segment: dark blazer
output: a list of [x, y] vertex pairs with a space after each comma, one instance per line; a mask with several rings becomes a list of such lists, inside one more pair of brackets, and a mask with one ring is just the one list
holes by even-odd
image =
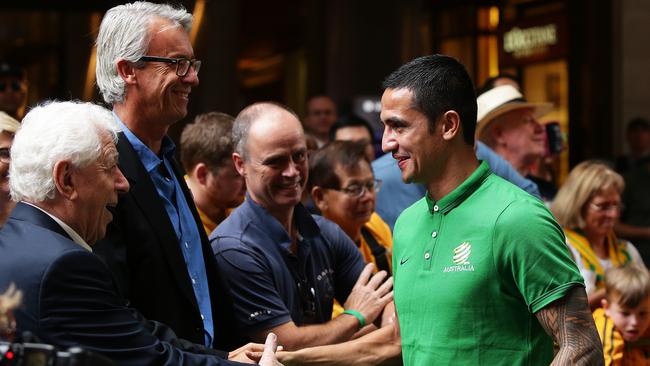
[[[116, 277], [119, 287], [132, 306], [137, 309], [147, 318], [161, 322], [171, 327], [178, 336], [199, 344], [204, 344], [203, 323], [182, 252], [172, 224], [167, 215], [163, 204], [150, 177], [133, 148], [124, 135], [120, 132], [117, 147], [119, 154], [119, 167], [129, 182], [131, 191], [121, 196], [113, 215], [113, 221], [109, 224], [106, 237], [94, 246], [95, 253], [103, 258]], [[219, 273], [213, 254], [180, 167], [173, 159], [174, 173], [179, 182], [197, 225], [201, 240], [212, 305], [215, 333], [214, 348], [233, 349], [245, 343], [245, 339], [237, 335], [233, 317], [232, 301]]]
[[[218, 354], [225, 357], [226, 353], [212, 350], [177, 339], [169, 328], [159, 323], [146, 321], [137, 311], [126, 306], [126, 300], [119, 295], [111, 272], [101, 259], [72, 241], [62, 228], [46, 214], [28, 204], [18, 203], [7, 223], [0, 231], [0, 293], [5, 290], [12, 281], [25, 293], [22, 304], [15, 312], [18, 334], [29, 330], [44, 342], [65, 349], [76, 345], [103, 354], [122, 365], [240, 365], [214, 356]], [[188, 348], [192, 351], [209, 354], [187, 353]]]

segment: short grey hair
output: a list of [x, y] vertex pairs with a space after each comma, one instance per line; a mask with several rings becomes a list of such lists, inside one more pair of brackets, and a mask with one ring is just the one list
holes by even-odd
[[52, 101], [35, 107], [24, 117], [20, 128], [16, 134], [11, 149], [11, 163], [9, 173], [10, 194], [14, 201], [28, 200], [34, 202], [41, 202], [55, 197], [56, 189], [52, 175], [54, 166], [60, 160], [70, 160], [74, 167], [83, 168], [94, 162], [100, 157], [102, 149], [102, 136], [108, 134], [116, 144], [118, 127], [111, 112], [96, 104], [75, 101], [61, 102]]
[[294, 111], [288, 107], [282, 104], [274, 102], [257, 102], [243, 109], [236, 117], [232, 129], [232, 139], [234, 146], [234, 151], [240, 155], [244, 160], [248, 160], [247, 142], [250, 128], [253, 123], [263, 114], [270, 113], [274, 111], [284, 111], [291, 114], [299, 121], [301, 120]]
[[182, 26], [186, 32], [190, 33], [193, 17], [181, 6], [176, 7], [166, 4], [156, 4], [148, 2], [135, 2], [127, 4], [116, 6], [108, 10], [101, 23], [96, 43], [97, 54], [96, 73], [96, 82], [105, 101], [110, 104], [123, 102], [126, 95], [125, 84], [117, 71], [116, 64], [118, 60], [122, 59], [132, 62], [137, 62], [147, 52], [151, 38], [149, 27], [152, 21], [156, 19], [166, 19], [174, 26]]

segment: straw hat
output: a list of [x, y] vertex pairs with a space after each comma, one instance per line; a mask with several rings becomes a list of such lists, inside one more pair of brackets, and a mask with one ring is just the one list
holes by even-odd
[[515, 110], [525, 108], [529, 108], [533, 109], [534, 116], [538, 118], [548, 113], [553, 107], [551, 103], [537, 103], [527, 102], [519, 91], [511, 85], [502, 85], [489, 90], [480, 95], [477, 99], [478, 108], [477, 115], [477, 120], [476, 135], [480, 136], [481, 132], [497, 117], [505, 113]]

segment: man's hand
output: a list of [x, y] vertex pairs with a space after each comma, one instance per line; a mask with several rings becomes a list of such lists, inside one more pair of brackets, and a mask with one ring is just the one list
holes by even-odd
[[[264, 345], [256, 344], [251, 343], [233, 352], [236, 352], [250, 345], [257, 346], [251, 349], [244, 350], [248, 360], [246, 363], [253, 363], [258, 362], [260, 366], [283, 366], [277, 359], [276, 354], [276, 350], [278, 349], [277, 342], [277, 336], [273, 333], [269, 333], [267, 337]], [[263, 347], [263, 352], [258, 346]], [[232, 359], [229, 357], [230, 361]], [[236, 360], [242, 362], [242, 361]]]
[[393, 290], [392, 292], [393, 281], [392, 277], [388, 278], [384, 283], [387, 274], [384, 270], [372, 275], [374, 264], [369, 262], [364, 268], [344, 305], [344, 308], [357, 311], [364, 317], [367, 324], [371, 323], [377, 318], [384, 308], [386, 304], [392, 301], [393, 297]]
[[[228, 357], [229, 360], [244, 363], [254, 364], [258, 361], [262, 354], [265, 349], [265, 345], [257, 343], [249, 343], [233, 351], [229, 352]], [[248, 357], [248, 353], [259, 353], [258, 357], [254, 359]]]

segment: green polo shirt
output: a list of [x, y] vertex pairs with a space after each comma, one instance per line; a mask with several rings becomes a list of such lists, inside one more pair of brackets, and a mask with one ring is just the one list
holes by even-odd
[[553, 358], [552, 342], [533, 314], [563, 296], [575, 285], [585, 285], [565, 243], [563, 232], [542, 202], [491, 172], [484, 161], [472, 175], [448, 195], [436, 202], [427, 195], [402, 213], [395, 225], [393, 261], [395, 300], [401, 332], [404, 365], [548, 365]]

